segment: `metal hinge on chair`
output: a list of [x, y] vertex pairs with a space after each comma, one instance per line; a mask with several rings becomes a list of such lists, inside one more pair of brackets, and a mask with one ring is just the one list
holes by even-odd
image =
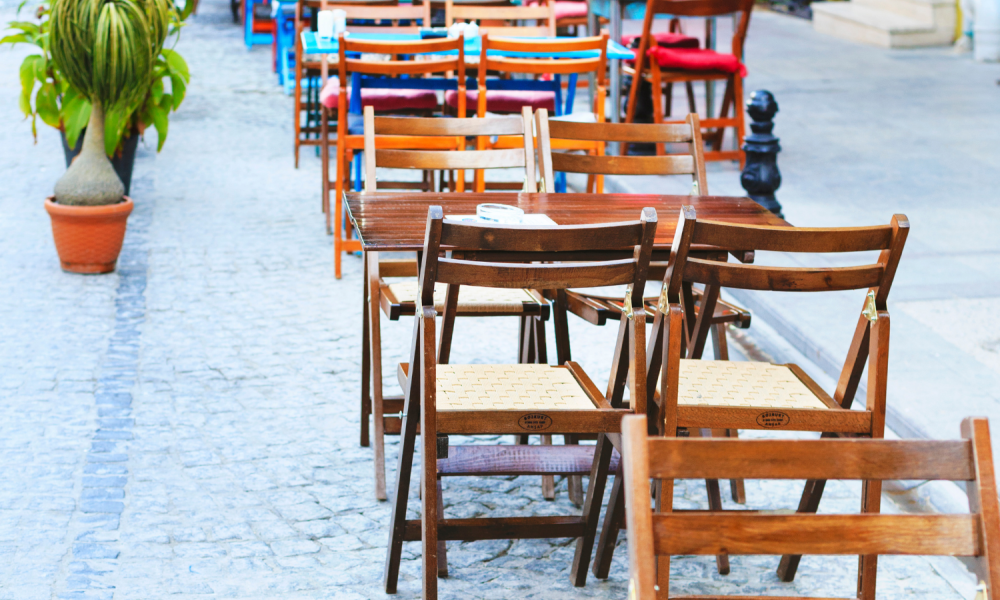
[[544, 178], [540, 178], [539, 180], [538, 189], [539, 193], [547, 193], [545, 182]]
[[979, 584], [977, 588], [976, 593], [974, 600], [989, 600], [988, 594], [987, 587], [984, 581], [980, 580]]
[[691, 194], [692, 196], [696, 196], [700, 195], [700, 190], [699, 185], [697, 180], [693, 180], [695, 181], [692, 181], [692, 187]]
[[634, 315], [632, 303], [632, 291], [631, 287], [627, 290], [623, 304], [622, 310], [624, 315], [630, 320], [634, 319]]
[[666, 315], [668, 310], [669, 303], [667, 293], [667, 288], [665, 284], [662, 289], [659, 297], [658, 304], [657, 308], [661, 314]]
[[872, 323], [876, 322], [878, 318], [878, 312], [876, 307], [874, 291], [869, 291], [867, 295], [865, 305], [862, 314], [864, 316]]

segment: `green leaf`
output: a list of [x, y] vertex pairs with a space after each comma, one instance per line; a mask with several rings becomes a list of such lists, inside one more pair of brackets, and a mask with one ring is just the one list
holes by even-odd
[[0, 39], [0, 44], [9, 44], [13, 45], [19, 43], [31, 43], [32, 39], [26, 34], [22, 33], [20, 34], [15, 34], [6, 36]]
[[173, 50], [164, 48], [162, 54], [170, 68], [171, 73], [178, 75], [184, 79], [185, 83], [190, 82], [190, 74], [188, 66], [186, 62], [180, 54]]
[[167, 111], [159, 106], [154, 105], [150, 107], [150, 112], [153, 119], [153, 125], [156, 129], [158, 138], [157, 153], [161, 150], [167, 138], [168, 126], [168, 116]]
[[118, 149], [126, 127], [128, 120], [126, 112], [120, 109], [108, 110], [105, 115], [105, 150], [109, 157], [113, 156]]
[[36, 103], [37, 113], [44, 123], [53, 127], [58, 127], [60, 123], [60, 117], [56, 91], [54, 84], [50, 82], [46, 82], [40, 88], [35, 99]]
[[34, 111], [31, 106], [31, 99], [35, 86], [35, 62], [43, 57], [39, 55], [30, 55], [23, 60], [20, 69], [20, 77], [22, 89], [20, 100], [20, 107], [25, 116], [32, 116]]
[[186, 84], [183, 78], [175, 75], [170, 75], [171, 85], [171, 94], [173, 98], [173, 110], [177, 110], [184, 99], [186, 92]]
[[87, 125], [89, 121], [92, 107], [91, 103], [84, 97], [80, 95], [70, 88], [64, 96], [61, 114], [66, 137], [68, 143], [70, 147], [74, 147], [81, 132]]

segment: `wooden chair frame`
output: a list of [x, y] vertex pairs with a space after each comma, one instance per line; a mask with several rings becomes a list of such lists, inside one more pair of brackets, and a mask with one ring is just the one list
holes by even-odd
[[[995, 597], [1000, 574], [1000, 519], [988, 422], [985, 418], [966, 418], [961, 425], [963, 441], [840, 439], [802, 440], [726, 440], [649, 437], [646, 417], [636, 415], [623, 418], [623, 460], [627, 503], [630, 598], [649, 600], [671, 598], [669, 581], [670, 555], [773, 554], [859, 555], [857, 599], [875, 600], [878, 555], [936, 555], [973, 557], [989, 598]], [[864, 499], [861, 514], [787, 515], [755, 514], [751, 511], [703, 512], [673, 511], [668, 491], [654, 512], [649, 493], [651, 482], [666, 488], [674, 479], [723, 477], [742, 476], [758, 479], [862, 480]], [[882, 480], [946, 480], [967, 482], [970, 514], [898, 515], [877, 514]], [[725, 596], [745, 600], [770, 600], [773, 596]]]
[[[444, 221], [441, 207], [431, 206], [429, 213], [419, 284], [421, 306], [415, 319], [409, 364], [400, 366], [399, 377], [405, 392], [403, 428], [392, 513], [384, 583], [387, 593], [395, 593], [403, 541], [422, 541], [423, 599], [433, 600], [437, 597], [438, 541], [566, 537], [578, 539], [572, 574], [574, 585], [584, 586], [607, 476], [622, 417], [632, 412], [645, 413], [645, 317], [639, 298], [627, 297], [637, 311], [621, 322], [607, 394], [601, 394], [578, 365], [573, 363], [548, 369], [568, 369], [594, 406], [589, 410], [437, 410], [436, 311], [433, 307], [433, 286], [439, 282], [448, 284], [442, 328], [453, 322], [461, 285], [519, 288], [563, 289], [605, 280], [642, 289], [655, 236], [656, 216], [654, 209], [643, 209], [640, 221], [604, 225], [533, 228], [510, 226], [486, 226]], [[555, 454], [580, 449], [566, 446], [519, 446], [532, 454], [528, 461], [465, 461], [451, 469], [452, 458], [438, 460], [439, 435], [514, 434], [538, 431], [537, 420], [551, 433], [599, 433], [592, 461], [590, 484], [582, 516], [487, 519], [445, 519], [441, 513], [437, 480], [443, 475], [496, 475], [560, 473]], [[438, 257], [446, 247], [498, 255], [507, 252], [545, 262], [587, 253], [587, 262], [551, 263], [482, 262]], [[418, 420], [421, 438], [421, 482], [422, 518], [418, 521], [405, 520], [415, 448]], [[630, 247], [635, 249], [631, 259], [599, 261], [592, 257]], [[622, 408], [625, 385], [630, 385], [630, 409]], [[468, 451], [489, 452], [489, 447], [469, 446]]]
[[[414, 77], [440, 73], [450, 78], [455, 76], [460, 96], [460, 116], [464, 116], [465, 67], [463, 38], [395, 42], [353, 40], [341, 36], [339, 43], [339, 60], [338, 65], [340, 84], [337, 114], [337, 132], [335, 142], [328, 139], [328, 110], [323, 106], [322, 129], [321, 137], [327, 142], [322, 145], [323, 196], [326, 208], [328, 230], [332, 213], [333, 224], [335, 277], [340, 279], [342, 253], [362, 250], [359, 240], [349, 238], [349, 224], [344, 221], [343, 194], [350, 177], [350, 157], [357, 151], [363, 149], [364, 135], [348, 134], [349, 99], [347, 92], [349, 77], [354, 73], [392, 77], [405, 74]], [[368, 53], [390, 55], [395, 59], [377, 61], [348, 57], [348, 53]], [[439, 55], [421, 60], [395, 60], [401, 55], [412, 56], [428, 53], [437, 53], [456, 50], [456, 55]], [[329, 176], [329, 156], [331, 143], [336, 144], [335, 179], [332, 183]], [[331, 183], [334, 189], [334, 200], [331, 207], [329, 198]]]
[[[383, 31], [390, 26], [397, 32], [419, 32], [419, 27], [399, 27], [399, 20], [419, 20], [427, 27], [430, 23], [430, 4], [412, 6], [408, 5], [398, 6], [398, 0], [371, 0], [361, 3], [337, 4], [335, 0], [300, 0], [295, 6], [295, 47], [294, 92], [295, 168], [298, 168], [300, 146], [322, 146], [323, 137], [309, 138], [310, 134], [320, 135], [320, 127], [302, 125], [303, 95], [302, 79], [310, 72], [320, 71], [321, 86], [326, 83], [328, 77], [329, 61], [325, 55], [318, 60], [305, 61], [301, 38], [306, 25], [303, 12], [306, 7], [314, 11], [340, 9], [348, 13], [348, 31]], [[350, 21], [370, 18], [371, 7], [378, 7], [376, 15], [386, 15], [377, 19], [390, 21], [392, 25], [379, 27], [353, 25]], [[324, 214], [327, 208], [326, 198], [324, 200]]]
[[[458, 192], [464, 191], [463, 168], [525, 168], [525, 187], [535, 187], [534, 151], [530, 109], [526, 108], [520, 118], [461, 119], [377, 117], [369, 105], [364, 111], [365, 193], [377, 192], [376, 166], [430, 170], [459, 169]], [[393, 321], [416, 313], [416, 303], [397, 300], [385, 278], [418, 276], [417, 261], [412, 259], [381, 259], [377, 251], [366, 254], [366, 283], [371, 301], [365, 308], [368, 312], [370, 324], [369, 352], [371, 357], [370, 369], [363, 365], [362, 380], [371, 382], [371, 397], [362, 399], [361, 413], [362, 445], [368, 446], [369, 416], [374, 417], [375, 471], [375, 494], [377, 499], [386, 500], [384, 435], [400, 433], [402, 396], [385, 397], [382, 383], [381, 328], [380, 309]], [[529, 291], [535, 298], [535, 304], [525, 303], [520, 311], [510, 309], [485, 311], [459, 304], [456, 310], [459, 316], [495, 316], [520, 317], [519, 348], [518, 355], [521, 362], [547, 362], [544, 323], [549, 314], [549, 303], [537, 292]], [[521, 136], [522, 144], [520, 150], [465, 151], [467, 136], [487, 136], [492, 135]], [[441, 351], [437, 360], [442, 364], [448, 362], [453, 328], [442, 329]], [[546, 497], [555, 492], [546, 487]]]
[[[686, 206], [680, 215], [647, 352], [649, 368], [647, 373], [648, 397], [654, 398], [659, 380], [661, 394], [650, 406], [652, 433], [674, 437], [680, 429], [773, 429], [822, 432], [823, 437], [884, 437], [890, 320], [886, 302], [910, 227], [905, 215], [894, 215], [889, 225], [866, 227], [831, 228], [755, 227], [697, 220], [694, 209]], [[757, 406], [678, 405], [681, 358], [700, 356], [707, 338], [708, 322], [703, 315], [713, 313], [721, 287], [772, 291], [815, 292], [860, 289], [869, 290], [837, 386], [832, 398], [796, 365], [786, 365], [826, 409], [787, 408], [776, 409]], [[826, 253], [881, 251], [876, 264], [829, 268], [795, 268], [762, 266], [706, 260], [690, 256], [691, 245], [706, 245], [727, 250]], [[601, 560], [609, 560], [621, 523], [623, 493], [619, 492], [609, 503], [608, 514], [599, 544], [595, 573]], [[814, 513], [818, 508], [826, 481], [809, 480], [798, 506], [799, 513]], [[850, 408], [867, 361], [868, 371], [867, 396], [864, 411]], [[703, 301], [698, 317], [692, 315], [693, 305], [685, 290], [685, 283], [704, 284]], [[792, 581], [801, 556], [783, 556], [778, 571], [779, 579]], [[867, 510], [878, 512], [881, 483], [873, 483], [863, 502]], [[670, 484], [664, 483], [663, 498], [671, 498]]]
[[[726, 81], [719, 117], [700, 120], [701, 127], [713, 130], [705, 139], [715, 148], [704, 153], [706, 161], [738, 160], [742, 169], [745, 162], [745, 155], [742, 149], [745, 133], [745, 111], [743, 103], [743, 78], [738, 72], [733, 74], [714, 71], [663, 70], [656, 61], [650, 61], [645, 53], [656, 44], [652, 39], [652, 28], [656, 14], [668, 14], [677, 17], [712, 17], [736, 13], [741, 15], [732, 39], [732, 54], [742, 61], [745, 40], [754, 0], [647, 0], [646, 12], [639, 47], [636, 53], [633, 81], [629, 93], [626, 122], [633, 123], [641, 78], [648, 78], [652, 87], [654, 123], [664, 123], [666, 118], [662, 100], [664, 84], [668, 86], [668, 94], [673, 82], [685, 82], [689, 87], [689, 102], [691, 112], [696, 112], [693, 95], [690, 90], [690, 81]], [[738, 149], [729, 151], [722, 150], [725, 128], [734, 128]], [[622, 145], [622, 154], [626, 152], [627, 146]], [[662, 154], [662, 148], [658, 145], [657, 152]], [[728, 118], [730, 108], [734, 115]]]

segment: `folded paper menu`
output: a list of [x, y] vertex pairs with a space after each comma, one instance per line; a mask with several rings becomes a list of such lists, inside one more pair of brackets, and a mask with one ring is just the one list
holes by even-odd
[[[516, 225], [539, 226], [555, 226], [559, 225], [545, 214], [523, 214], [521, 222]], [[497, 225], [498, 223], [481, 219], [476, 215], [447, 215], [446, 219], [482, 224], [490, 224]]]

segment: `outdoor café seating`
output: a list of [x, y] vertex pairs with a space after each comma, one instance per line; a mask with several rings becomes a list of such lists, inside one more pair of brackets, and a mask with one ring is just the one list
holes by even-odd
[[[0, 366], [0, 600], [244, 599], [563, 600], [1000, 600], [1000, 508], [989, 425], [1000, 403], [1000, 259], [996, 236], [1000, 146], [988, 135], [1000, 112], [990, 93], [996, 68], [960, 51], [983, 52], [982, 7], [1000, 0], [973, 0], [975, 11], [934, 0], [934, 30], [949, 50], [909, 50], [928, 30], [897, 27], [878, 49], [831, 37], [830, 15], [874, 12], [918, 0], [274, 0], [0, 0], [3, 86], [0, 203]], [[884, 129], [885, 99], [918, 97]]]

